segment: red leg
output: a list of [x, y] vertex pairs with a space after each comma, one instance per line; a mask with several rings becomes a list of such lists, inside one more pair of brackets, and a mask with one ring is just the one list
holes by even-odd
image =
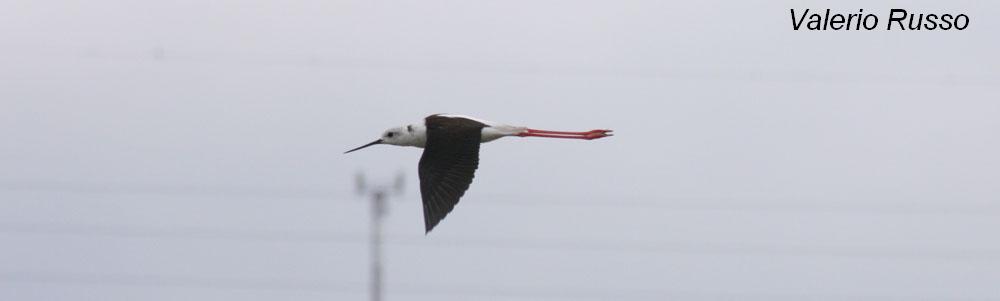
[[540, 137], [553, 138], [576, 139], [580, 139], [591, 140], [611, 136], [612, 130], [600, 129], [583, 132], [550, 131], [546, 130], [527, 129], [526, 131], [519, 134], [518, 136], [525, 137]]

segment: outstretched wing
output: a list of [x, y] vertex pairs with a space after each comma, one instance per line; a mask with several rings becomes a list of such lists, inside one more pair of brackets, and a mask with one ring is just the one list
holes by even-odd
[[470, 185], [474, 177], [474, 173], [478, 166], [478, 160], [482, 129], [485, 125], [477, 121], [461, 118], [452, 118], [433, 115], [426, 118], [425, 123], [427, 127], [427, 139], [423, 153], [419, 163], [419, 173], [421, 193], [423, 204], [425, 224], [425, 231], [429, 232], [453, 209]]

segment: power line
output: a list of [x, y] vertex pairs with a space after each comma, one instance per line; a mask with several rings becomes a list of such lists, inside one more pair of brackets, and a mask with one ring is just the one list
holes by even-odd
[[[716, 242], [598, 241], [574, 240], [558, 238], [524, 239], [498, 238], [448, 237], [432, 240], [391, 234], [385, 243], [393, 245], [438, 248], [478, 248], [536, 250], [570, 252], [606, 252], [668, 254], [673, 253], [727, 255], [787, 256], [914, 259], [927, 260], [1000, 260], [1000, 250], [986, 249], [923, 249], [910, 246], [890, 248], [884, 247], [821, 245], [782, 245], [750, 243]], [[152, 228], [92, 225], [7, 223], [0, 223], [0, 232], [41, 235], [73, 235], [124, 238], [202, 239], [294, 243], [328, 243], [361, 244], [368, 242], [363, 235], [321, 232], [238, 230], [210, 228]]]
[[[824, 203], [783, 201], [747, 202], [732, 198], [713, 199], [709, 198], [692, 198], [686, 199], [665, 197], [661, 198], [645, 196], [608, 197], [604, 196], [574, 198], [557, 196], [551, 197], [542, 196], [490, 195], [490, 202], [481, 202], [490, 205], [532, 206], [612, 207], [617, 208], [648, 209], [665, 209], [677, 211], [713, 211], [736, 212], [812, 212], [835, 213], [896, 214], [949, 214], [972, 215], [1000, 215], [1000, 207], [992, 204], [965, 204], [958, 206], [952, 203], [947, 206], [934, 206], [910, 204], [881, 204], [877, 205], [871, 202], [863, 204]], [[594, 201], [594, 199], [615, 199], [615, 202]]]
[[194, 185], [147, 185], [128, 183], [99, 183], [48, 181], [1, 181], [0, 190], [34, 192], [68, 193], [102, 195], [150, 195], [172, 197], [201, 197], [240, 198], [274, 200], [284, 199], [325, 200], [348, 192], [343, 191], [312, 189], [303, 187], [278, 189], [259, 188]]
[[[741, 292], [652, 289], [604, 289], [573, 287], [498, 285], [480, 286], [461, 284], [441, 284], [388, 283], [387, 290], [388, 295], [472, 296], [487, 297], [570, 299], [603, 300], [662, 300], [666, 298], [673, 298], [717, 300], [1000, 300], [996, 298], [966, 298], [951, 296], [908, 296], [852, 294]], [[224, 290], [245, 290], [360, 294], [364, 292], [364, 284], [354, 283], [291, 281], [282, 279], [203, 278], [199, 277], [138, 274], [112, 274], [46, 273], [21, 271], [16, 273], [0, 273], [0, 281], [7, 283], [17, 283], [55, 285], [114, 286]]]
[[[857, 204], [802, 202], [780, 201], [748, 202], [733, 198], [688, 198], [641, 196], [614, 197], [615, 202], [595, 201], [595, 199], [611, 198], [601, 196], [577, 197], [554, 195], [547, 196], [506, 194], [482, 195], [490, 200], [478, 203], [493, 206], [545, 206], [602, 207], [640, 209], [661, 209], [677, 211], [769, 212], [812, 212], [837, 213], [894, 214], [953, 215], [1000, 215], [1000, 206], [993, 204], [960, 204], [951, 203], [946, 206], [941, 206], [910, 204], [889, 204], [877, 205], [873, 202]], [[346, 194], [346, 192], [311, 189], [271, 189], [236, 187], [186, 186], [151, 186], [127, 184], [113, 184], [46, 182], [30, 181], [32, 182], [0, 182], [0, 190], [105, 195], [137, 195], [173, 197], [206, 197], [221, 201], [229, 200], [240, 201], [244, 199], [284, 201], [291, 200], [304, 200], [329, 201], [333, 197]], [[349, 204], [354, 202], [344, 200], [330, 204]]]
[[260, 229], [227, 229], [199, 227], [172, 226], [168, 228], [86, 224], [30, 223], [0, 222], [0, 232], [43, 235], [100, 236], [118, 238], [149, 238], [172, 239], [195, 239], [218, 240], [274, 242], [295, 243], [328, 243], [332, 242], [355, 243], [364, 241], [364, 236], [360, 235], [315, 231], [316, 232], [298, 231], [264, 230]]
[[200, 278], [184, 276], [153, 275], [143, 274], [106, 274], [102, 275], [66, 273], [45, 273], [26, 271], [22, 271], [15, 273], [0, 273], [0, 280], [8, 282], [55, 284], [96, 285], [168, 287], [202, 289], [236, 289], [290, 291], [348, 292], [358, 291], [355, 285], [340, 285], [336, 283], [291, 281], [276, 279], [243, 279], [221, 278]]

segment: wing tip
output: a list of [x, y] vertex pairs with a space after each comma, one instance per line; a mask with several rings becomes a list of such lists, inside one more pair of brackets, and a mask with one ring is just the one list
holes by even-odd
[[425, 235], [427, 235], [433, 230], [443, 217], [435, 221], [427, 217], [425, 217]]

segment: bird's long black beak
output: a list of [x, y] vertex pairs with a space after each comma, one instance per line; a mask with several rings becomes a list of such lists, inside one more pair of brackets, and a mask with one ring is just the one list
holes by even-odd
[[372, 142], [356, 148], [350, 150], [345, 152], [345, 154], [359, 150], [373, 145], [380, 144], [383, 142], [381, 141], [383, 140], [379, 139]]

